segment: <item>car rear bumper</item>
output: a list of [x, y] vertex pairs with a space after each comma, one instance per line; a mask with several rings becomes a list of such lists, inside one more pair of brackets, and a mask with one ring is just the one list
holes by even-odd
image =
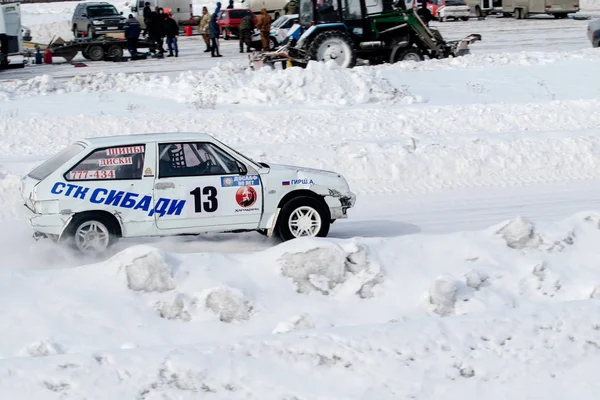
[[66, 222], [68, 221], [69, 216], [56, 214], [37, 214], [24, 204], [25, 212], [25, 218], [34, 231], [39, 234], [40, 233], [46, 235], [54, 235], [59, 236], [62, 232]]

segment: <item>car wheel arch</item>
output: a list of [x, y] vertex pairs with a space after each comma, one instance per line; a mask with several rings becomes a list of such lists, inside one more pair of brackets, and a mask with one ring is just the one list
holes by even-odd
[[278, 204], [277, 208], [282, 208], [286, 203], [295, 198], [300, 197], [310, 197], [315, 199], [321, 203], [331, 218], [329, 207], [325, 201], [324, 196], [307, 189], [298, 189], [290, 192], [284, 195], [280, 200]]
[[121, 218], [117, 215], [105, 210], [89, 210], [85, 211], [79, 212], [73, 214], [65, 225], [61, 233], [60, 238], [62, 238], [73, 226], [73, 221], [78, 221], [82, 219], [89, 220], [94, 218], [106, 221], [110, 221], [115, 229], [116, 237], [122, 237], [123, 227]]

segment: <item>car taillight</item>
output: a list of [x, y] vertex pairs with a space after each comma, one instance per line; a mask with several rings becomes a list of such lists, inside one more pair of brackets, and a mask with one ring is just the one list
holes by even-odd
[[549, 9], [553, 6], [549, 5], [546, 5], [545, 8], [547, 9]]
[[574, 8], [579, 8], [579, 5], [578, 4], [574, 4]]

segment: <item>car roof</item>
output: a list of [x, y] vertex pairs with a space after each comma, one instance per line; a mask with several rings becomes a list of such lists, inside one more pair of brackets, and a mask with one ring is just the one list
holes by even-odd
[[110, 136], [87, 138], [78, 141], [92, 147], [103, 147], [122, 146], [140, 144], [151, 142], [162, 141], [175, 142], [179, 141], [183, 142], [200, 141], [212, 141], [215, 139], [210, 135], [205, 133], [191, 132], [163, 132], [161, 133], [156, 133], [134, 134]]

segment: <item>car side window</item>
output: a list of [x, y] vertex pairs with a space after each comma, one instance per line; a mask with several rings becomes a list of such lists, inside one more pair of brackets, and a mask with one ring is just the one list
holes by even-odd
[[236, 160], [219, 148], [209, 143], [165, 143], [159, 145], [159, 178], [194, 176], [202, 176], [219, 175], [236, 174], [240, 173], [240, 168]]
[[104, 148], [95, 150], [66, 173], [64, 177], [68, 181], [103, 180], [134, 180], [141, 179], [143, 171], [145, 152], [145, 145], [131, 145], [129, 146], [124, 146]]

